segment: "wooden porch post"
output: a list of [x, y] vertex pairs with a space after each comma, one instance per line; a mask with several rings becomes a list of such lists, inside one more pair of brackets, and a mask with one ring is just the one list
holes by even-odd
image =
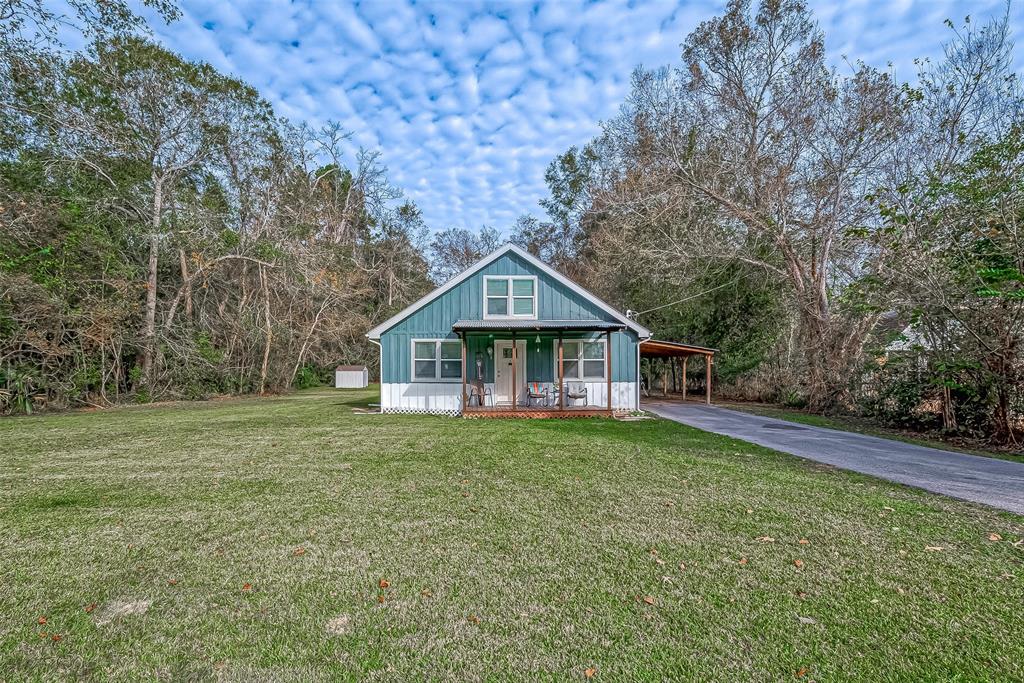
[[668, 389], [668, 363], [671, 361], [664, 361], [662, 367], [662, 375], [663, 393], [663, 397], [667, 397]]
[[512, 378], [511, 407], [514, 411], [517, 407], [517, 379], [516, 375], [517, 367], [517, 349], [516, 334], [514, 330], [512, 332]]
[[564, 380], [564, 365], [563, 342], [563, 335], [562, 331], [559, 331], [558, 336], [558, 382], [559, 404], [559, 410], [564, 410], [565, 402], [565, 398], [564, 393], [565, 389]]
[[712, 358], [711, 354], [705, 354], [706, 364], [706, 404], [711, 405], [712, 379]]
[[609, 329], [606, 333], [606, 350], [605, 348], [606, 357], [607, 407], [610, 416], [613, 410], [612, 391], [612, 341], [611, 332]]
[[682, 361], [682, 402], [686, 403], [685, 402], [687, 398], [687, 370], [688, 356], [683, 356]]
[[468, 407], [468, 404], [466, 388], [466, 362], [467, 358], [466, 337], [465, 333], [460, 333], [461, 345], [461, 362], [462, 366], [461, 381], [462, 412], [465, 412]]

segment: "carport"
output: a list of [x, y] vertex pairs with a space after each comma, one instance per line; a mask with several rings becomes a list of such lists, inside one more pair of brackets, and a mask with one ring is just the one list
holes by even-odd
[[709, 406], [711, 402], [712, 380], [712, 364], [716, 349], [660, 340], [647, 340], [640, 343], [640, 357], [643, 358], [667, 360], [672, 363], [672, 359], [681, 364], [682, 382], [682, 400], [686, 402], [687, 394], [686, 378], [689, 358], [693, 356], [703, 357], [705, 366], [706, 392], [705, 401]]

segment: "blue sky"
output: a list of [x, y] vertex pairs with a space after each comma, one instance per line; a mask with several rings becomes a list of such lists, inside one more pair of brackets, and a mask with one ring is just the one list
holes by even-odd
[[[157, 40], [190, 58], [204, 60], [255, 85], [286, 117], [318, 124], [334, 118], [352, 132], [354, 145], [381, 150], [392, 181], [420, 206], [430, 228], [494, 226], [505, 233], [521, 212], [541, 213], [536, 202], [545, 195], [543, 169], [556, 154], [597, 134], [600, 120], [613, 116], [628, 90], [630, 73], [637, 64], [652, 67], [679, 61], [679, 45], [698, 22], [721, 12], [725, 3], [711, 0], [578, 2], [565, 0], [550, 3], [377, 0], [370, 2], [260, 2], [213, 0], [181, 0], [183, 18], [169, 27], [153, 21]], [[810, 0], [816, 17], [826, 32], [829, 54], [838, 63], [843, 55], [883, 67], [891, 61], [899, 78], [914, 75], [913, 57], [937, 57], [948, 34], [943, 19], [961, 20], [968, 13], [979, 20], [1003, 13], [1003, 0]], [[1024, 1], [1017, 1], [1011, 13], [1015, 38], [1024, 30]]]

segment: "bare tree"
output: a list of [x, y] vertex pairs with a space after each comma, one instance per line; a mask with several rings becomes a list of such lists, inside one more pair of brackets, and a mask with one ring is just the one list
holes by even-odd
[[722, 17], [703, 22], [684, 42], [684, 69], [637, 73], [628, 106], [606, 129], [606, 142], [631, 160], [628, 173], [614, 179], [614, 193], [601, 198], [605, 208], [643, 217], [659, 229], [661, 249], [677, 260], [692, 263], [724, 258], [752, 264], [789, 287], [800, 324], [810, 402], [816, 410], [834, 407], [842, 394], [850, 369], [876, 319], [872, 313], [837, 312], [833, 292], [871, 276], [877, 266], [877, 250], [853, 234], [854, 229], [877, 222], [876, 208], [864, 198], [887, 178], [892, 143], [905, 128], [904, 97], [888, 75], [858, 63], [850, 76], [841, 76], [825, 65], [823, 37], [801, 1], [763, 2], [753, 15], [746, 0], [733, 0]]
[[436, 283], [441, 284], [469, 267], [484, 256], [496, 250], [503, 243], [499, 231], [484, 225], [478, 233], [462, 228], [449, 228], [434, 234], [429, 246], [431, 266], [431, 275]]

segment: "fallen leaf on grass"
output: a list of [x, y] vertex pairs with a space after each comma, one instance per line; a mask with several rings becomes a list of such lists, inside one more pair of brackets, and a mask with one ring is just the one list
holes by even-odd
[[173, 586], [177, 584], [179, 580], [175, 579], [169, 579], [168, 581], [168, 585]]
[[433, 597], [432, 596], [432, 592], [430, 589], [424, 588], [421, 592], [421, 596], [427, 598]]
[[802, 616], [798, 616], [798, 620], [803, 624], [817, 624], [816, 620], [810, 617]]
[[776, 540], [772, 537], [768, 536], [763, 536], [756, 539], [757, 540], [763, 542], [773, 542]]
[[993, 541], [1000, 541], [1003, 539], [1002, 538], [999, 534], [995, 533], [991, 533], [989, 534], [988, 535], [988, 540]]
[[665, 564], [665, 560], [655, 557], [657, 558], [654, 558], [656, 563], [659, 565], [663, 565]]
[[40, 616], [37, 620], [37, 624], [43, 625], [47, 623], [47, 618], [44, 616]]
[[61, 634], [54, 633], [53, 635], [52, 633], [51, 640], [54, 642], [58, 642], [63, 639]]
[[944, 548], [940, 546], [925, 546], [925, 550], [931, 552], [935, 552], [942, 551]]
[[800, 559], [795, 559], [793, 563], [797, 568], [803, 568], [804, 564], [804, 562]]
[[596, 668], [591, 667], [584, 670], [584, 674], [586, 678], [591, 679], [589, 678], [594, 678], [597, 672]]
[[307, 550], [303, 547], [297, 547], [293, 552], [293, 556], [301, 556], [305, 554]]
[[655, 599], [651, 596], [644, 596], [641, 601], [648, 605], [655, 605]]
[[384, 595], [379, 595], [378, 598], [378, 603], [382, 604], [383, 603], [385, 602], [385, 598]]
[[742, 557], [738, 562], [738, 564], [742, 566], [747, 564], [748, 561], [746, 557]]
[[387, 579], [381, 579], [379, 582], [379, 586], [381, 589], [385, 589], [389, 588], [391, 584], [390, 583]]
[[92, 612], [96, 609], [97, 605], [97, 603], [91, 603], [83, 608], [86, 613], [90, 613]]
[[686, 567], [686, 566], [685, 562], [680, 562], [679, 564], [679, 568], [681, 571], [685, 571]]
[[251, 583], [244, 583], [241, 589], [244, 592], [248, 592], [252, 590], [253, 586]]
[[795, 677], [797, 678], [801, 678], [806, 675], [807, 671], [808, 671], [806, 667], [802, 667], [795, 672]]
[[472, 624], [476, 625], [480, 623], [481, 622], [480, 618], [475, 615], [472, 614], [467, 617], [468, 622]]
[[805, 539], [806, 538], [802, 538], [797, 542], [801, 545], [806, 545], [810, 543], [809, 540]]

